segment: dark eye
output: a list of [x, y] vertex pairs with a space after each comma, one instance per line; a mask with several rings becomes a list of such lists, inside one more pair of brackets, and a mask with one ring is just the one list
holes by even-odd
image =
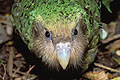
[[78, 34], [78, 30], [76, 29], [74, 29], [73, 34], [76, 35]]
[[51, 34], [48, 30], [47, 32], [46, 30], [45, 35], [47, 38], [51, 37]]

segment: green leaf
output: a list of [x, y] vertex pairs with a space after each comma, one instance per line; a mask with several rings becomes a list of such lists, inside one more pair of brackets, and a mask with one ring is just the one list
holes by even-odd
[[3, 63], [3, 60], [0, 60], [0, 63]]
[[112, 13], [111, 9], [110, 8], [110, 3], [114, 0], [102, 0], [102, 2], [109, 12]]
[[112, 58], [117, 62], [120, 66], [120, 60], [116, 58]]

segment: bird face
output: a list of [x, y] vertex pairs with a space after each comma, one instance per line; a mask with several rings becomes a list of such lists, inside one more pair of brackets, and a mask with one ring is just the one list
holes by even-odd
[[42, 58], [42, 61], [50, 67], [53, 68], [57, 68], [57, 70], [60, 66], [64, 69], [65, 69], [69, 66], [73, 66], [75, 68], [80, 67], [84, 59], [84, 53], [87, 46], [87, 41], [85, 31], [85, 26], [82, 21], [83, 20], [80, 20], [76, 23], [69, 23], [63, 24], [57, 23], [51, 26], [52, 25], [48, 25], [44, 26], [41, 22], [39, 22], [33, 26], [32, 33], [33, 33], [32, 38], [33, 36], [33, 49], [32, 51], [40, 58]]

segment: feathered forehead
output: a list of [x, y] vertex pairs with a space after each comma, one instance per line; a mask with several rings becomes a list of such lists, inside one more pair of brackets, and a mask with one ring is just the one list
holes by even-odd
[[[49, 21], [50, 19], [49, 18], [45, 20], [44, 19], [41, 15], [40, 17], [40, 15], [35, 18], [35, 22], [37, 23], [41, 22], [43, 27], [48, 30], [52, 32], [54, 36], [54, 34], [62, 35], [65, 35], [68, 36], [69, 34], [70, 36], [72, 31], [74, 28], [75, 28], [78, 22], [81, 18], [81, 16], [79, 12], [78, 14], [73, 16], [76, 17], [74, 19], [70, 19], [61, 17], [58, 19], [53, 18], [55, 17], [51, 18], [51, 21]], [[66, 34], [68, 34], [68, 35], [66, 35]]]
[[50, 30], [48, 31], [52, 32], [52, 35], [61, 36], [62, 36], [66, 37], [71, 36], [72, 31], [77, 25], [78, 21], [73, 21], [69, 22], [69, 21], [65, 23], [59, 22], [61, 21], [54, 22], [50, 21], [52, 22], [48, 24], [46, 23], [48, 22], [42, 21], [42, 19], [38, 19], [40, 20], [35, 22], [38, 22], [36, 24], [42, 23], [41, 24], [44, 29]]
[[71, 36], [72, 30], [75, 28], [76, 24], [75, 22], [68, 23], [64, 24], [62, 24], [58, 22], [59, 23], [53, 24], [55, 25], [51, 25], [49, 24], [45, 25], [45, 28], [49, 30], [54, 34], [52, 35], [65, 36], [66, 37]]

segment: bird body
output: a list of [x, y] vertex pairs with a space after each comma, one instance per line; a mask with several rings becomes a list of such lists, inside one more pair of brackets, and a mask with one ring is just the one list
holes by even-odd
[[22, 39], [28, 46], [28, 47], [38, 58], [42, 58], [42, 62], [43, 62], [48, 65], [49, 68], [54, 68], [59, 69], [60, 66], [64, 69], [71, 67], [75, 68], [76, 69], [80, 67], [84, 70], [86, 70], [91, 62], [93, 62], [97, 52], [97, 45], [99, 38], [99, 33], [98, 33], [100, 26], [100, 11], [99, 13], [100, 6], [100, 2], [96, 0], [26, 0], [15, 0], [15, 2], [12, 9], [12, 14], [13, 20], [15, 27]]

